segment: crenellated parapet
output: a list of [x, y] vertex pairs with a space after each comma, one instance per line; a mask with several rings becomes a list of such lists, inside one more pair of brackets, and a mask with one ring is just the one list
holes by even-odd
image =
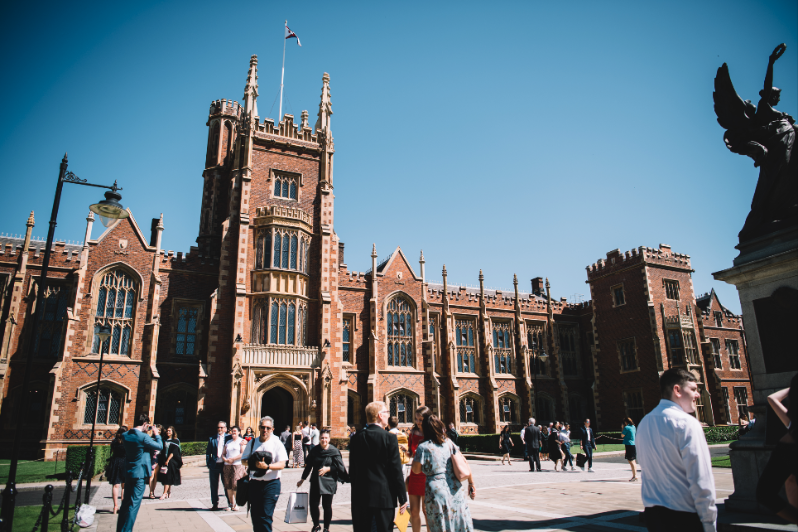
[[262, 226], [275, 224], [286, 226], [296, 226], [312, 234], [313, 221], [313, 217], [300, 208], [277, 205], [271, 205], [256, 208], [253, 222], [255, 226]]
[[242, 107], [238, 102], [234, 100], [221, 99], [213, 101], [210, 105], [209, 114], [209, 119], [221, 116], [229, 117], [237, 120], [241, 117]]
[[670, 246], [665, 244], [660, 244], [658, 248], [652, 248], [643, 246], [622, 253], [618, 248], [607, 253], [606, 259], [603, 258], [586, 267], [588, 281], [609, 274], [640, 264], [649, 264], [663, 266], [691, 271], [692, 269], [689, 255], [672, 252]]

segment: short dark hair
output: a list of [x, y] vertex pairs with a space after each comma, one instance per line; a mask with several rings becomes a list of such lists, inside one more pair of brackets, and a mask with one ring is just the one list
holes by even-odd
[[324, 429], [320, 431], [320, 436], [326, 434], [331, 435], [331, 431], [328, 429]]
[[239, 433], [241, 432], [241, 428], [237, 425], [234, 425], [228, 429], [232, 432], [233, 429], [235, 429], [239, 431]]
[[144, 425], [149, 423], [150, 419], [148, 415], [143, 413], [138, 416], [138, 426]]
[[423, 417], [422, 424], [422, 432], [423, 430], [425, 440], [430, 440], [438, 444], [442, 444], [446, 441], [445, 427], [440, 419], [435, 414], [430, 414]]
[[390, 416], [388, 420], [388, 424], [390, 428], [396, 428], [398, 425], [398, 420], [397, 416]]
[[661, 397], [670, 400], [673, 393], [673, 387], [677, 385], [683, 388], [686, 382], [697, 382], [695, 376], [690, 372], [682, 368], [672, 368], [667, 370], [661, 375], [660, 380]]
[[315, 428], [316, 427], [316, 423], [314, 422], [315, 423], [311, 423], [310, 426]]

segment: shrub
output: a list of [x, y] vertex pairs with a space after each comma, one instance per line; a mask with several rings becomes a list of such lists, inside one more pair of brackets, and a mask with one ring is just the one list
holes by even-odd
[[[66, 462], [66, 471], [72, 471], [75, 479], [79, 473], [81, 464], [84, 462], [88, 449], [88, 445], [76, 445], [67, 447]], [[104, 470], [106, 466], [111, 453], [109, 444], [94, 444], [94, 460], [93, 469], [91, 473], [93, 477]]]
[[340, 450], [344, 450], [348, 449], [349, 441], [349, 437], [344, 437], [340, 438], [331, 438], [330, 443]]
[[206, 451], [207, 446], [207, 442], [181, 442], [181, 452], [182, 456], [191, 456], [204, 455]]
[[706, 440], [708, 444], [717, 443], [728, 441], [737, 440], [738, 438], [739, 427], [735, 426], [717, 426], [715, 427], [706, 427], [704, 428]]
[[[463, 452], [477, 452], [501, 455], [502, 453], [499, 447], [499, 434], [482, 434], [478, 435], [461, 435], [458, 439], [458, 445]], [[511, 455], [516, 456], [523, 456], [523, 449], [520, 434], [512, 434], [511, 437], [514, 445], [511, 450]]]

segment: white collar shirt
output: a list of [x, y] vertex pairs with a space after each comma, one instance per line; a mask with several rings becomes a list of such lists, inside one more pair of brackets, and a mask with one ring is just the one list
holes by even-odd
[[216, 463], [223, 463], [222, 455], [223, 455], [226, 434], [217, 435], [217, 456]]
[[715, 503], [716, 495], [710, 455], [703, 430], [699, 421], [671, 400], [662, 399], [657, 407], [644, 417], [638, 427], [636, 435], [636, 452], [642, 471], [642, 499], [645, 507], [661, 506], [677, 511], [697, 513], [706, 532], [714, 532], [716, 528], [717, 509]]

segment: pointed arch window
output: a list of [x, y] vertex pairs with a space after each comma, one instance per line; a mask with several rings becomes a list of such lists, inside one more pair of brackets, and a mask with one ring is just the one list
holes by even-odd
[[281, 245], [282, 239], [280, 233], [276, 233], [274, 240], [274, 262], [273, 266], [276, 268], [280, 268], [281, 249]]
[[132, 333], [134, 322], [134, 313], [136, 293], [136, 284], [131, 276], [122, 270], [118, 269], [104, 274], [99, 285], [95, 317], [95, 333], [102, 324], [112, 328], [112, 335], [100, 347], [100, 338], [95, 334], [92, 346], [92, 353], [101, 353], [115, 355], [129, 356]]
[[271, 309], [271, 318], [270, 322], [271, 326], [271, 343], [276, 344], [278, 343], [278, 332], [279, 310], [279, 304], [273, 301]]
[[279, 338], [277, 343], [284, 345], [286, 342], [286, 320], [287, 306], [284, 302], [280, 305], [279, 326]]
[[108, 387], [101, 386], [99, 392], [99, 398], [96, 387], [89, 390], [84, 391], [85, 404], [83, 424], [93, 424], [96, 409], [97, 415], [97, 424], [104, 425], [116, 425], [120, 423], [123, 400], [122, 394]]
[[289, 345], [294, 345], [295, 341], [294, 337], [295, 335], [295, 305], [292, 303], [288, 305], [287, 324], [287, 334], [286, 343]]
[[413, 423], [413, 418], [414, 404], [412, 398], [406, 394], [399, 393], [391, 397], [389, 401], [390, 416], [396, 416], [400, 424], [401, 423]]
[[291, 236], [290, 266], [292, 270], [297, 270], [297, 255], [298, 239], [296, 234]]
[[262, 230], [257, 240], [256, 249], [256, 269], [269, 268], [271, 263], [271, 229]]
[[257, 344], [267, 344], [267, 330], [268, 307], [264, 300], [255, 305], [253, 313], [252, 327], [251, 342]]
[[517, 422], [517, 402], [511, 396], [505, 395], [499, 399], [499, 413], [500, 421], [504, 423], [513, 423]]
[[460, 422], [463, 423], [480, 424], [479, 405], [480, 407], [478, 400], [472, 396], [466, 396], [460, 399], [459, 407], [460, 413]]
[[397, 295], [388, 302], [386, 320], [388, 352], [388, 365], [412, 367], [414, 350], [412, 305], [404, 296]]
[[39, 315], [39, 324], [34, 349], [36, 356], [42, 358], [55, 358], [59, 356], [64, 320], [68, 303], [68, 290], [65, 286], [53, 285], [48, 285], [44, 294], [44, 299], [39, 305], [37, 311]]
[[497, 322], [493, 324], [493, 336], [494, 358], [495, 372], [503, 374], [513, 374], [511, 333], [511, 326], [510, 322]]
[[457, 355], [458, 371], [464, 373], [477, 373], [475, 359], [475, 344], [474, 339], [475, 321], [470, 319], [457, 319], [455, 322], [455, 331], [457, 351]]

